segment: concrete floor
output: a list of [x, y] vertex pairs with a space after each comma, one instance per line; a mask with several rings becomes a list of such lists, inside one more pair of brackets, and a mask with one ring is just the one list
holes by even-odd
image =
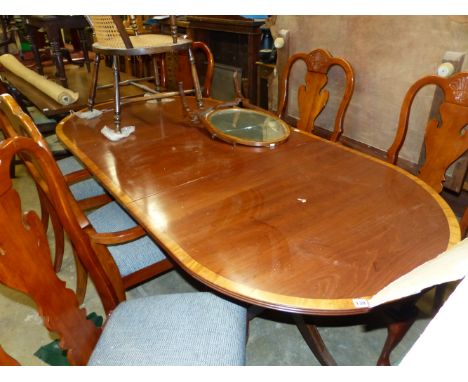
[[[250, 333], [247, 345], [247, 365], [276, 365], [281, 366], [320, 365], [305, 343], [289, 315], [272, 311], [266, 311], [250, 322]], [[45, 365], [42, 361], [32, 354], [54, 338], [42, 327], [42, 320], [35, 311], [30, 300], [21, 294], [0, 286], [0, 343], [7, 352], [23, 364], [28, 365]], [[361, 316], [347, 319], [319, 318], [316, 322], [325, 343], [339, 365], [375, 365], [386, 336], [386, 329], [371, 321], [366, 325], [362, 324]], [[128, 299], [148, 295], [193, 291], [197, 287], [177, 271], [172, 271], [128, 292]], [[428, 323], [430, 319], [428, 315], [422, 313], [408, 333], [392, 354], [392, 364], [398, 364]], [[38, 210], [38, 203], [35, 194], [35, 188], [23, 167], [17, 165], [17, 177], [15, 184], [23, 198], [23, 208]], [[69, 246], [67, 244], [63, 267], [59, 275], [73, 290], [75, 283], [75, 275], [74, 264]], [[84, 305], [87, 311], [103, 315], [103, 309], [94, 289], [90, 282]], [[430, 295], [419, 301], [420, 308], [427, 312], [431, 302]], [[53, 236], [49, 231], [49, 238], [53, 244]]]

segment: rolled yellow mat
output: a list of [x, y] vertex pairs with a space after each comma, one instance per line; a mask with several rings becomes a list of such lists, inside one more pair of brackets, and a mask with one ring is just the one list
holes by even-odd
[[77, 101], [79, 97], [78, 93], [63, 87], [54, 82], [47, 79], [34, 71], [27, 68], [11, 54], [5, 54], [0, 57], [0, 64], [4, 66], [8, 70], [19, 77], [20, 77], [62, 105], [69, 105]]

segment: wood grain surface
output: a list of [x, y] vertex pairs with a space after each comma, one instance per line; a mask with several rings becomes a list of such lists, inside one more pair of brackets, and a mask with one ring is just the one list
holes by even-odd
[[[69, 116], [57, 126], [57, 135], [70, 150], [82, 160], [87, 167], [185, 271], [207, 285], [225, 294], [249, 303], [284, 311], [323, 315], [362, 313], [368, 309], [355, 306], [353, 299], [370, 297], [390, 282], [443, 251], [461, 238], [457, 218], [442, 198], [422, 181], [397, 167], [340, 145], [294, 129], [287, 142], [272, 149], [231, 145], [212, 138], [201, 126], [195, 126], [185, 119], [179, 98], [167, 103], [135, 103], [122, 106], [122, 125], [136, 125], [136, 132], [128, 138], [117, 142], [108, 141], [99, 131], [105, 124], [112, 126], [112, 111], [106, 112], [98, 119], [88, 121]], [[214, 105], [217, 101], [206, 99], [205, 106]]]

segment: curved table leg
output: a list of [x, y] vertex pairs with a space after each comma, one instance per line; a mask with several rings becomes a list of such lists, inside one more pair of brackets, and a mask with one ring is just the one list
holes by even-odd
[[315, 325], [306, 324], [303, 316], [298, 314], [293, 314], [295, 323], [307, 344], [321, 364], [327, 366], [337, 366], [336, 362], [332, 356], [329, 352], [320, 335]]

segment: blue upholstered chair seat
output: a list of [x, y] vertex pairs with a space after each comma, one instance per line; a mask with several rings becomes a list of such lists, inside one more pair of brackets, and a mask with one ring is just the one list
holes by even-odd
[[[117, 265], [122, 276], [125, 276], [153, 264], [165, 259], [165, 255], [152, 239], [147, 236], [144, 236], [136, 240], [123, 244], [107, 246]], [[93, 211], [88, 215], [88, 219], [97, 232], [114, 232], [128, 229], [137, 225], [136, 223], [119, 204], [113, 201]]]
[[213, 294], [200, 292], [146, 297], [122, 302], [111, 315], [89, 361], [89, 365], [123, 365], [154, 366], [167, 365], [174, 366], [189, 365], [194, 366], [207, 365], [245, 365], [246, 330], [247, 320], [245, 308], [227, 301]]
[[[81, 181], [71, 185], [70, 189], [75, 199], [79, 201], [87, 198], [104, 194], [105, 190], [101, 187], [97, 181], [93, 179], [86, 179], [88, 180]], [[63, 175], [69, 174], [75, 171], [82, 170], [84, 167], [75, 157], [71, 156], [56, 161], [58, 166]]]

